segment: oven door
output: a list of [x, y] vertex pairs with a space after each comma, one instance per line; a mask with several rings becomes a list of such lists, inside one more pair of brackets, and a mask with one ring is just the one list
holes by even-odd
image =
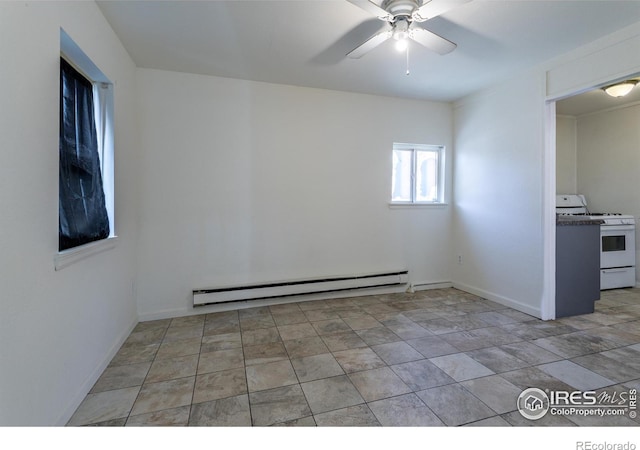
[[611, 268], [635, 266], [635, 225], [601, 225], [601, 268]]

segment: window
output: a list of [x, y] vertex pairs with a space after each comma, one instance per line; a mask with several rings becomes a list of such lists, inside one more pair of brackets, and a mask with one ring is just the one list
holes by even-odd
[[[65, 32], [61, 29], [59, 147], [59, 253], [75, 249], [86, 244], [114, 237], [113, 158], [113, 85], [79, 48]], [[55, 268], [59, 268], [58, 260]]]
[[444, 154], [444, 147], [433, 145], [407, 144], [399, 144], [395, 143], [393, 147], [392, 186], [392, 194], [391, 201], [395, 204], [440, 204], [444, 202], [443, 196], [442, 169]]

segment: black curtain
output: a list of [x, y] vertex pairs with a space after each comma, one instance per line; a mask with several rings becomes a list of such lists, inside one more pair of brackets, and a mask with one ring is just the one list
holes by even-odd
[[93, 84], [62, 58], [60, 64], [60, 128], [59, 151], [59, 251], [64, 250], [109, 237], [110, 232], [103, 187], [98, 150], [94, 111]]

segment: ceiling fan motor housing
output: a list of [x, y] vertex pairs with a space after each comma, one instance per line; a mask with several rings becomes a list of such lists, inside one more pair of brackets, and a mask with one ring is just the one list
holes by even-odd
[[400, 18], [407, 20], [409, 20], [412, 14], [419, 6], [419, 0], [385, 0], [381, 6], [384, 10], [388, 12], [394, 16], [394, 22]]

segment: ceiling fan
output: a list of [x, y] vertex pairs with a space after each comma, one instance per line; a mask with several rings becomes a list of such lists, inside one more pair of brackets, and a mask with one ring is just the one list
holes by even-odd
[[358, 59], [392, 37], [396, 42], [396, 49], [405, 50], [408, 44], [408, 38], [433, 51], [442, 55], [449, 53], [456, 48], [456, 44], [436, 34], [414, 24], [425, 21], [442, 14], [459, 5], [470, 2], [470, 0], [385, 0], [379, 5], [369, 0], [347, 0], [351, 3], [371, 13], [381, 20], [387, 22], [386, 29], [376, 34], [347, 54], [347, 57]]

